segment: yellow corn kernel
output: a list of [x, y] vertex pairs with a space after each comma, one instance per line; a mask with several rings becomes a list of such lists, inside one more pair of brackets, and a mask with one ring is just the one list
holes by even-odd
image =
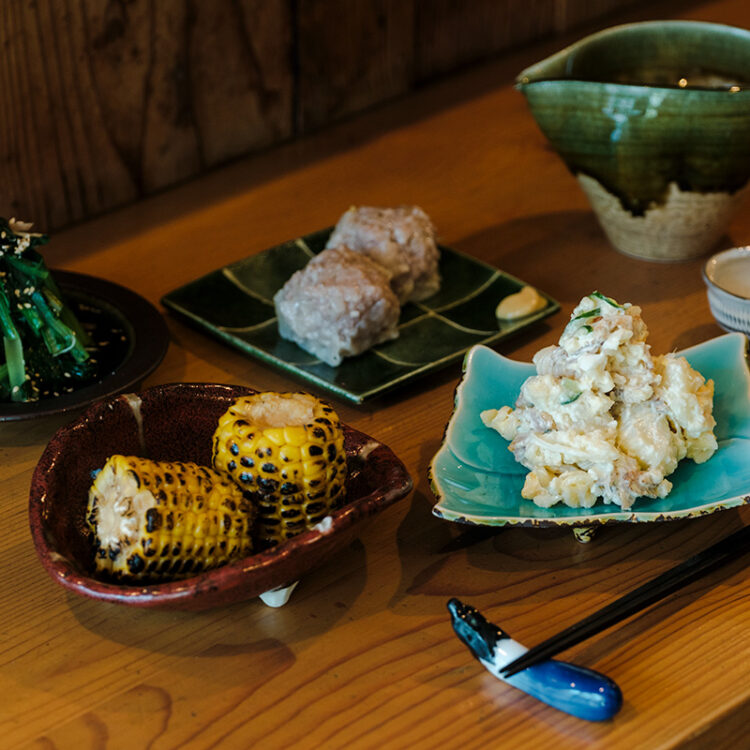
[[226, 472], [250, 496], [258, 511], [256, 535], [262, 545], [269, 546], [286, 540], [319, 522], [334, 509], [343, 503], [346, 477], [346, 460], [343, 429], [336, 413], [328, 404], [307, 393], [281, 393], [265, 392], [239, 398], [220, 419], [213, 441], [213, 463], [217, 471]]
[[191, 463], [152, 461], [138, 457], [115, 455], [108, 459], [90, 487], [86, 519], [96, 543], [95, 563], [97, 571], [110, 576], [141, 580], [165, 580], [188, 576], [252, 553], [251, 529], [255, 510], [236, 485], [212, 469]]

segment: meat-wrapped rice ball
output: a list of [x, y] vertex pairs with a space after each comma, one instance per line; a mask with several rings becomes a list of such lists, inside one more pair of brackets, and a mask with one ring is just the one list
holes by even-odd
[[398, 337], [399, 303], [389, 284], [389, 274], [380, 266], [368, 258], [345, 247], [338, 247], [325, 250], [315, 257], [302, 269], [294, 273], [274, 297], [279, 333], [284, 338], [290, 340], [331, 366], [338, 366], [344, 357], [356, 355], [379, 343]]
[[326, 247], [330, 248], [343, 245], [366, 255], [386, 268], [391, 275], [391, 285], [400, 303], [423, 300], [437, 292], [440, 286], [440, 277], [438, 268], [439, 254], [435, 238], [435, 231], [431, 221], [425, 212], [417, 206], [402, 206], [395, 208], [360, 206], [351, 208], [343, 214], [333, 231]]

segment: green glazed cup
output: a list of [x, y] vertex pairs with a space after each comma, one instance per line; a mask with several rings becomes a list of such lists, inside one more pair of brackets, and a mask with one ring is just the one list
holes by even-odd
[[685, 21], [660, 21], [621, 25], [593, 34], [520, 72], [516, 82], [537, 124], [580, 183], [612, 245], [622, 253], [653, 260], [681, 260], [700, 256], [715, 247], [748, 189], [750, 174], [750, 31], [712, 23]]

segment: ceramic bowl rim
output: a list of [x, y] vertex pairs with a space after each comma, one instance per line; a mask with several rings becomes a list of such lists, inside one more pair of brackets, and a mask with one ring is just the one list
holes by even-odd
[[718, 283], [714, 278], [716, 267], [725, 261], [729, 260], [736, 257], [746, 257], [749, 264], [750, 262], [750, 245], [729, 248], [718, 252], [711, 255], [703, 265], [702, 270], [702, 276], [706, 285], [710, 289], [714, 289], [719, 291], [742, 303], [746, 303], [750, 304], [750, 296], [743, 296], [730, 291]]
[[[61, 440], [75, 440], [77, 431], [106, 412], [113, 403], [133, 394], [121, 394], [97, 402], [71, 422], [58, 429], [50, 440], [34, 469], [29, 495], [28, 516], [32, 540], [40, 562], [52, 579], [71, 592], [96, 600], [147, 608], [200, 609], [217, 606], [211, 599], [216, 589], [236, 591], [238, 596], [226, 601], [241, 601], [253, 595], [241, 595], [244, 587], [249, 588], [248, 577], [256, 573], [261, 576], [275, 565], [279, 566], [299, 549], [302, 556], [308, 550], [325, 544], [331, 533], [319, 524], [301, 533], [278, 548], [258, 552], [188, 578], [160, 583], [119, 584], [102, 581], [59, 553], [49, 535], [45, 515], [45, 502], [53, 475], [48, 470], [56, 461]], [[354, 530], [361, 521], [365, 521], [409, 494], [413, 488], [413, 481], [404, 464], [386, 444], [342, 422], [343, 429], [356, 440], [363, 440], [363, 452], [385, 449], [393, 463], [391, 481], [331, 513], [335, 532], [341, 532], [342, 537]], [[179, 393], [192, 390], [197, 394], [208, 389], [215, 398], [257, 392], [252, 387], [239, 385], [183, 382], [160, 384], [139, 391], [137, 395]], [[292, 583], [279, 581], [278, 586]]]
[[[508, 474], [507, 470], [484, 467], [462, 451], [460, 457], [451, 444], [452, 436], [462, 434], [459, 422], [460, 402], [477, 389], [472, 376], [473, 359], [490, 357], [493, 371], [506, 375], [509, 368], [520, 367], [526, 377], [535, 373], [534, 363], [512, 359], [489, 347], [477, 344], [467, 355], [461, 377], [454, 393], [453, 408], [441, 442], [429, 463], [430, 488], [435, 498], [432, 508], [433, 515], [442, 520], [474, 526], [496, 527], [515, 526], [532, 528], [555, 527], [591, 527], [617, 523], [647, 523], [697, 518], [717, 512], [750, 504], [750, 490], [743, 490], [733, 497], [719, 500], [713, 499], [684, 508], [676, 509], [634, 506], [625, 512], [620, 506], [598, 503], [591, 509], [578, 508], [576, 515], [558, 515], [556, 509], [567, 511], [563, 505], [542, 509], [543, 516], [517, 514], [513, 508], [509, 511], [500, 510], [494, 515], [477, 515], [450, 503], [449, 494], [445, 489], [449, 482], [442, 482], [438, 463], [449, 453], [454, 463], [500, 476]], [[698, 343], [679, 351], [679, 355], [694, 356], [699, 353], [705, 357], [710, 355], [719, 359], [729, 353], [730, 370], [736, 368], [744, 391], [750, 392], [750, 364], [747, 359], [750, 337], [742, 331], [731, 331]], [[526, 470], [519, 465], [519, 473], [524, 475]], [[533, 508], [531, 501], [522, 501], [529, 507]], [[649, 503], [660, 503], [657, 498]]]
[[53, 268], [51, 273], [65, 295], [72, 299], [79, 299], [107, 309], [128, 329], [127, 335], [130, 339], [130, 351], [111, 373], [106, 373], [95, 382], [54, 398], [47, 398], [32, 402], [5, 402], [0, 405], [0, 423], [19, 423], [23, 421], [66, 415], [73, 417], [99, 400], [136, 388], [161, 364], [169, 348], [170, 342], [169, 330], [164, 317], [151, 302], [131, 289], [110, 280], [87, 274]]
[[576, 78], [562, 79], [545, 77], [529, 80], [529, 74], [534, 72], [543, 65], [547, 65], [555, 59], [568, 56], [577, 48], [594, 41], [627, 33], [635, 29], [657, 28], [692, 29], [704, 28], [709, 31], [721, 34], [728, 34], [734, 37], [743, 37], [750, 46], [750, 30], [729, 24], [689, 19], [665, 19], [640, 21], [618, 24], [587, 34], [561, 49], [526, 67], [517, 75], [515, 81], [516, 87], [520, 90], [533, 85], [553, 82], [558, 83], [584, 83], [599, 87], [608, 86], [629, 87], [639, 89], [644, 88], [686, 92], [690, 91], [694, 94], [714, 96], [730, 94], [734, 97], [746, 95], [750, 96], [750, 89], [743, 89], [737, 92], [717, 90], [676, 89], [672, 87], [650, 86], [646, 87], [638, 84], [622, 84], [612, 81], [591, 81]]

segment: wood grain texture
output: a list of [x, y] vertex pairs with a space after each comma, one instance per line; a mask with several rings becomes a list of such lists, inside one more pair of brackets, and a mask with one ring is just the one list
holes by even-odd
[[45, 231], [91, 217], [204, 173], [239, 156], [256, 152], [319, 129], [463, 67], [493, 58], [532, 40], [569, 29], [634, 2], [623, 0], [542, 0], [400, 1], [348, 2], [344, 0], [110, 0], [7, 0], [0, 9], [0, 41], [5, 51], [0, 66], [4, 116], [0, 125], [0, 161], [4, 186], [0, 194], [0, 214], [31, 219]]
[[618, 11], [630, 8], [636, 8], [642, 4], [635, 0], [557, 0], [556, 7], [556, 29], [561, 32], [574, 29], [582, 24], [590, 23], [594, 19], [604, 18]]
[[413, 85], [413, 42], [415, 34], [413, 3], [399, 0], [375, 0], [365, 3], [353, 3], [346, 0], [297, 0], [298, 109], [297, 120], [298, 133], [305, 133], [408, 91]]
[[415, 39], [416, 73], [417, 80], [422, 82], [477, 62], [490, 59], [503, 52], [533, 40], [549, 36], [556, 28], [556, 16], [561, 0], [530, 0], [520, 3], [515, 0], [487, 0], [471, 3], [471, 11], [467, 13], [467, 5], [457, 0], [438, 0], [434, 2], [415, 4], [418, 33]]
[[[747, 638], [750, 586], [746, 561], [737, 561], [561, 656], [611, 675], [622, 688], [626, 703], [614, 721], [592, 725], [555, 711], [490, 677], [453, 635], [445, 605], [455, 595], [478, 607], [523, 643], [534, 644], [749, 522], [750, 507], [687, 522], [606, 527], [590, 545], [579, 545], [567, 530], [505, 529], [450, 552], [445, 547], [467, 530], [433, 518], [427, 468], [450, 415], [460, 368], [456, 365], [360, 408], [333, 400], [344, 421], [388, 444], [405, 463], [416, 483], [412, 496], [378, 516], [343, 554], [304, 578], [287, 606], [276, 611], [252, 600], [201, 613], [151, 612], [97, 603], [68, 593], [49, 579], [36, 558], [27, 525], [29, 476], [59, 420], [0, 426], [0, 509], [4, 522], [0, 545], [0, 735], [2, 748], [110, 750], [114, 748], [360, 748], [500, 750], [522, 748], [650, 750], [744, 747], [750, 708], [750, 645]], [[576, 301], [595, 288], [642, 305], [655, 353], [682, 348], [722, 333], [710, 315], [700, 273], [701, 261], [662, 265], [625, 257], [610, 249], [574, 180], [540, 136], [512, 82], [515, 73], [541, 55], [535, 46], [274, 151], [55, 234], [46, 251], [49, 264], [118, 281], [157, 304], [163, 294], [221, 265], [331, 223], [351, 203], [391, 204], [418, 201], [436, 221], [443, 242], [537, 285], [562, 302], [561, 313], [498, 347], [504, 355], [523, 360], [556, 340]], [[172, 343], [165, 360], [145, 385], [178, 381], [240, 383], [263, 389], [293, 389], [300, 384], [169, 318]], [[743, 0], [708, 0], [691, 6], [684, 16], [750, 25], [750, 11]], [[726, 244], [740, 244], [750, 233], [750, 214], [744, 212], [728, 227]]]
[[290, 23], [287, 4], [279, 0], [219, 0], [210, 4], [183, 0], [73, 0], [26, 2], [11, 0], [3, 4], [0, 40], [7, 53], [0, 64], [5, 116], [1, 151], [6, 177], [0, 199], [0, 214], [32, 217], [39, 228], [47, 229], [92, 216], [195, 175], [229, 159], [290, 137], [291, 105]]

